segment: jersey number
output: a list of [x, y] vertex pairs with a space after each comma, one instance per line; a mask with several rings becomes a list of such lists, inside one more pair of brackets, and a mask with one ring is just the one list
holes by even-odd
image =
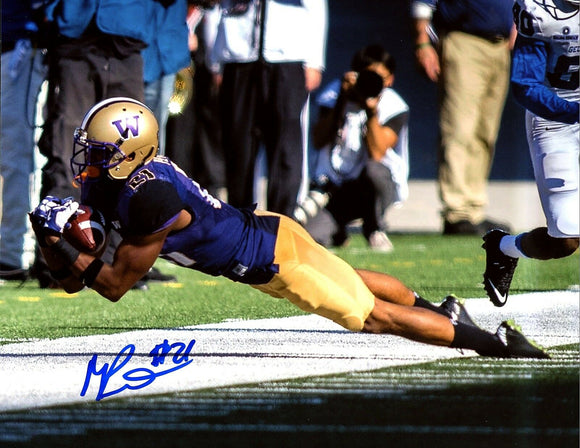
[[[547, 73], [546, 77], [552, 87], [563, 89], [574, 90], [579, 86], [579, 77], [578, 66], [580, 62], [580, 56], [560, 56], [558, 59], [553, 73]], [[571, 66], [575, 71], [570, 70]]]
[[155, 175], [150, 170], [145, 168], [146, 169], [143, 169], [137, 174], [133, 177], [132, 177], [128, 183], [128, 186], [134, 190], [136, 189], [142, 184], [148, 181], [148, 180], [152, 180], [155, 179]]
[[518, 30], [521, 34], [528, 36], [533, 36], [534, 32], [533, 23], [533, 19], [531, 15], [526, 11], [522, 11], [521, 6], [516, 2], [513, 8], [513, 14], [515, 23]]

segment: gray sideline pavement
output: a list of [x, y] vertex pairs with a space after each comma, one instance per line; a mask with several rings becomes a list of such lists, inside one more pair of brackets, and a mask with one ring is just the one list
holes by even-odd
[[[496, 221], [510, 224], [513, 230], [517, 232], [526, 230], [545, 225], [545, 219], [541, 207], [535, 183], [531, 181], [490, 181], [488, 187], [488, 197], [487, 216]], [[392, 208], [387, 211], [388, 232], [406, 233], [423, 232], [442, 232], [442, 224], [440, 215], [441, 207], [436, 182], [432, 180], [410, 180], [409, 185], [409, 199], [398, 208]]]

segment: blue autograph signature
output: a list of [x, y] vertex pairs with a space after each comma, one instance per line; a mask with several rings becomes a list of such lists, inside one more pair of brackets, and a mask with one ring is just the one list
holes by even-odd
[[[99, 390], [96, 397], [96, 401], [119, 393], [127, 389], [134, 390], [140, 389], [149, 385], [158, 377], [180, 370], [190, 364], [193, 360], [189, 359], [190, 353], [196, 341], [192, 339], [187, 346], [181, 342], [170, 344], [167, 339], [155, 346], [148, 356], [152, 358], [151, 365], [158, 370], [141, 367], [126, 371], [121, 375], [126, 384], [116, 389], [106, 391], [109, 380], [126, 366], [131, 359], [135, 351], [135, 345], [129, 344], [122, 349], [111, 364], [104, 363], [100, 369], [97, 366], [98, 355], [94, 354], [88, 365], [84, 384], [80, 395], [85, 396], [93, 376], [100, 376]], [[171, 355], [172, 364], [165, 365], [165, 359]]]

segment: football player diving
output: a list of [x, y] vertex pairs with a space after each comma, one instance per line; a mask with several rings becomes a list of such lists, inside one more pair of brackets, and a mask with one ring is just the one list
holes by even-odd
[[159, 256], [183, 267], [247, 284], [276, 298], [285, 298], [303, 310], [329, 318], [349, 330], [371, 333], [389, 333], [428, 344], [473, 350], [484, 356], [548, 358], [547, 353], [526, 339], [512, 322], [502, 322], [496, 333], [487, 332], [476, 325], [456, 298], [450, 295], [441, 306], [434, 305], [419, 296], [394, 277], [381, 273], [355, 269], [314, 241], [301, 225], [288, 217], [251, 208], [237, 209], [211, 196], [167, 158], [158, 156], [158, 124], [152, 112], [140, 102], [127, 98], [112, 98], [96, 104], [87, 114], [74, 135], [75, 149], [71, 164], [75, 177], [81, 185], [81, 202], [103, 212], [110, 230], [115, 229], [122, 237], [111, 263], [104, 262], [98, 255], [80, 252], [62, 237], [63, 228], [79, 205], [70, 198], [47, 197], [29, 215], [42, 252], [54, 276], [70, 294], [88, 286], [115, 303], [148, 271]]
[[514, 17], [518, 31], [513, 57], [511, 83], [514, 96], [526, 109], [526, 129], [529, 148], [536, 184], [547, 225], [516, 235], [510, 235], [500, 230], [492, 230], [483, 237], [486, 254], [486, 269], [484, 275], [484, 287], [493, 304], [500, 307], [506, 303], [512, 279], [519, 258], [531, 258], [543, 260], [562, 258], [573, 254], [579, 247], [580, 226], [579, 163], [580, 142], [579, 107], [580, 99], [579, 76], [580, 45], [579, 38], [579, 0], [518, 0], [514, 7]]

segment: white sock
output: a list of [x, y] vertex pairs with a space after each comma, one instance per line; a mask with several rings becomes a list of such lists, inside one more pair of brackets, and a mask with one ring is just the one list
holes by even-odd
[[523, 234], [517, 235], [507, 235], [503, 237], [500, 241], [499, 248], [504, 254], [513, 258], [529, 258], [523, 253], [521, 249], [520, 240]]

